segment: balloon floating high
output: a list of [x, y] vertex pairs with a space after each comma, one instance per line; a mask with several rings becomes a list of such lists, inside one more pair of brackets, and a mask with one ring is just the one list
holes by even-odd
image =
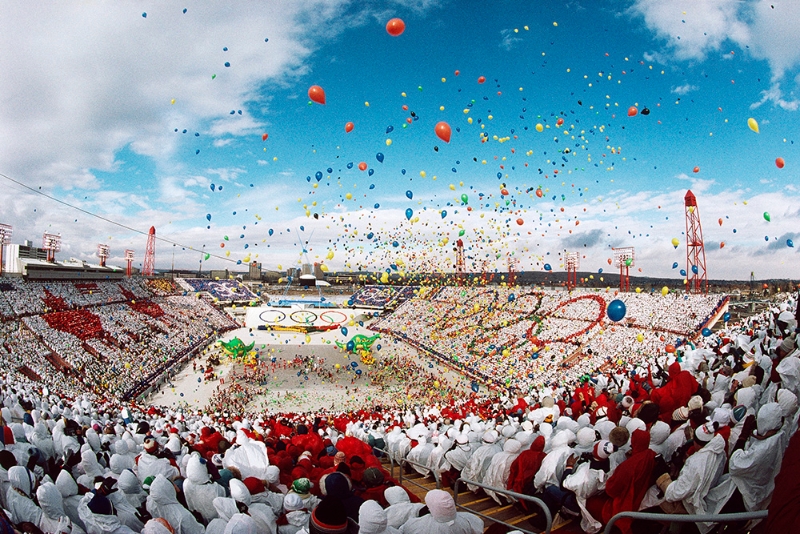
[[308, 96], [311, 101], [324, 105], [326, 102], [326, 97], [323, 88], [317, 85], [312, 85], [308, 90]]
[[411, 190], [407, 190], [405, 194], [408, 199], [413, 199], [413, 192]]
[[621, 320], [625, 317], [626, 313], [626, 306], [624, 302], [618, 299], [615, 299], [608, 304], [606, 312], [607, 312], [607, 315], [612, 321], [617, 322]]
[[764, 212], [763, 214], [763, 218], [768, 222], [772, 221], [771, 220], [771, 217], [769, 213], [768, 212]]
[[702, 329], [701, 333], [703, 337], [709, 337], [712, 333], [712, 331], [708, 328], [706, 327]]
[[405, 212], [405, 213], [407, 220], [411, 220], [411, 219], [413, 215], [413, 211], [411, 208], [407, 208]]
[[786, 243], [787, 245], [787, 247], [793, 248], [794, 246], [793, 240], [791, 239], [787, 239]]
[[345, 129], [346, 133], [347, 133], [351, 132], [354, 128], [354, 123], [352, 122], [347, 122], [345, 125]]
[[629, 117], [632, 117], [637, 115], [638, 113], [638, 108], [635, 106], [631, 106], [630, 108], [629, 106], [627, 113]]
[[757, 121], [753, 118], [748, 118], [747, 123], [748, 127], [755, 133], [759, 133], [759, 126]]
[[386, 30], [389, 35], [394, 37], [398, 37], [404, 32], [405, 28], [405, 24], [403, 20], [399, 18], [392, 18], [387, 22], [386, 26]]
[[782, 157], [778, 157], [775, 161], [776, 167], [780, 169], [783, 169], [785, 165], [785, 162], [783, 158]]
[[435, 132], [438, 137], [445, 142], [448, 143], [450, 142], [451, 134], [451, 127], [447, 122], [441, 121], [436, 124], [435, 128]]

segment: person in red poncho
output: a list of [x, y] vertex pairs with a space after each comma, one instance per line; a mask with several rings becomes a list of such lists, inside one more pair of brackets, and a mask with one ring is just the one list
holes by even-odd
[[532, 481], [542, 462], [546, 455], [543, 451], [545, 446], [545, 440], [544, 436], [538, 435], [528, 450], [524, 451], [515, 459], [511, 465], [509, 478], [507, 484], [507, 489], [518, 493], [522, 493], [526, 485]]
[[665, 422], [671, 422], [673, 411], [681, 407], [685, 406], [698, 389], [698, 383], [689, 371], [681, 370], [680, 364], [676, 361], [671, 364], [668, 369], [669, 375], [669, 381], [663, 386], [653, 390], [649, 399], [659, 405], [660, 409], [660, 419]]
[[[656, 453], [649, 448], [650, 440], [649, 431], [635, 430], [631, 438], [631, 456], [620, 464], [606, 483], [605, 496], [601, 495], [592, 498], [587, 501], [587, 508], [594, 517], [601, 518], [605, 525], [613, 516], [622, 511], [637, 511], [647, 491], [653, 484], [653, 472], [656, 466]], [[624, 518], [616, 522], [615, 526], [624, 534], [631, 534], [632, 519]]]

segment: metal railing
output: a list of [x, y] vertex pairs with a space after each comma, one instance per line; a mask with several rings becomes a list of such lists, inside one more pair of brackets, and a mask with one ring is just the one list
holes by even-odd
[[624, 517], [649, 521], [660, 521], [686, 523], [713, 523], [737, 521], [747, 521], [757, 519], [763, 519], [767, 517], [768, 510], [759, 511], [721, 514], [696, 514], [690, 515], [640, 512], [630, 512], [632, 511], [621, 512], [613, 516], [605, 528], [604, 534], [610, 534], [616, 521]]
[[458, 503], [459, 491], [459, 484], [462, 483], [472, 485], [517, 499], [527, 501], [535, 504], [542, 509], [546, 520], [546, 527], [543, 533], [550, 534], [553, 522], [551, 514], [546, 504], [538, 498], [504, 489], [494, 487], [463, 478], [456, 479], [454, 490], [454, 495], [455, 506], [488, 520], [508, 526], [511, 530], [518, 530], [525, 533], [532, 534], [539, 534], [533, 531], [525, 529], [517, 525], [512, 524], [471, 509]]
[[380, 452], [384, 456], [388, 458], [390, 462], [390, 477], [394, 478], [395, 461], [393, 457], [387, 449], [380, 449], [373, 446], [373, 454], [376, 451]]
[[398, 461], [399, 469], [399, 481], [402, 486], [404, 481], [424, 490], [429, 490], [429, 488], [413, 480], [403, 476], [406, 465], [410, 465], [413, 467], [417, 467], [429, 471], [429, 475], [426, 475], [422, 478], [427, 479], [431, 472], [433, 474], [436, 484], [436, 489], [441, 489], [441, 481], [440, 474], [434, 470], [432, 470], [421, 464], [404, 458], [403, 458]]

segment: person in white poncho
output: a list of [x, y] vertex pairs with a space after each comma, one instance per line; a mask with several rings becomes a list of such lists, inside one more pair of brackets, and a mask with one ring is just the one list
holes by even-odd
[[213, 504], [215, 498], [220, 497], [225, 497], [226, 493], [223, 487], [211, 481], [205, 462], [198, 454], [191, 454], [187, 466], [187, 477], [183, 483], [183, 490], [187, 505], [190, 511], [198, 512], [203, 518], [206, 523], [217, 517], [216, 511]]
[[[507, 480], [508, 482], [512, 462], [518, 457], [521, 449], [521, 443], [515, 439], [508, 439], [503, 445], [503, 451], [493, 456], [483, 479], [483, 483], [490, 486], [502, 489], [506, 489]], [[485, 490], [486, 494], [499, 504], [505, 504], [501, 499], [501, 495], [491, 490]]]
[[59, 491], [53, 483], [49, 482], [45, 482], [37, 489], [36, 493], [37, 499], [42, 511], [39, 527], [45, 534], [81, 534], [85, 531], [73, 523], [64, 511], [62, 497]]
[[449, 493], [441, 490], [430, 490], [425, 497], [425, 503], [429, 510], [430, 514], [408, 520], [399, 530], [404, 534], [479, 534], [483, 532], [484, 526], [483, 521], [475, 515], [465, 512], [457, 512], [453, 498]]
[[359, 534], [398, 534], [399, 531], [395, 528], [388, 525], [387, 513], [375, 500], [367, 500], [361, 506], [359, 510], [358, 522], [359, 528]]
[[[484, 433], [482, 440], [483, 444], [473, 453], [466, 466], [462, 471], [462, 477], [466, 479], [481, 483], [490, 464], [493, 456], [502, 452], [502, 448], [496, 443], [498, 435], [496, 431], [492, 430]], [[479, 487], [469, 483], [467, 486], [471, 492], [477, 492]]]
[[13, 523], [18, 524], [24, 522], [28, 522], [38, 526], [42, 513], [41, 509], [33, 502], [31, 493], [34, 480], [33, 473], [24, 467], [20, 466], [14, 466], [9, 469], [8, 474], [10, 485], [6, 498], [6, 505], [10, 513], [9, 517]]
[[234, 515], [238, 513], [238, 509], [236, 503], [233, 499], [226, 497], [218, 497], [213, 500], [213, 506], [217, 515], [208, 525], [206, 529], [206, 534], [223, 534], [229, 521]]
[[421, 503], [411, 503], [408, 493], [400, 486], [394, 486], [387, 488], [384, 492], [384, 496], [389, 505], [386, 509], [387, 519], [387, 524], [392, 527], [396, 528], [400, 527], [413, 517], [417, 517], [419, 512], [425, 505]]
[[205, 528], [199, 523], [189, 511], [178, 502], [174, 485], [162, 474], [158, 474], [151, 485], [146, 507], [152, 517], [161, 517], [167, 520], [174, 529], [176, 534], [204, 534]]

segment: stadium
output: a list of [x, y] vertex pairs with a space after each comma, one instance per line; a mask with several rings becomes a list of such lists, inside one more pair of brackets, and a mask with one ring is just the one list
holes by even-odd
[[63, 534], [501, 534], [800, 533], [800, 284], [797, 279], [798, 191], [793, 173], [800, 68], [800, 4], [721, 0], [680, 5], [670, 0], [532, 2], [304, 0], [227, 5], [219, 3], [9, 3], [0, 24], [6, 48], [0, 80], [0, 462], [0, 531]]

